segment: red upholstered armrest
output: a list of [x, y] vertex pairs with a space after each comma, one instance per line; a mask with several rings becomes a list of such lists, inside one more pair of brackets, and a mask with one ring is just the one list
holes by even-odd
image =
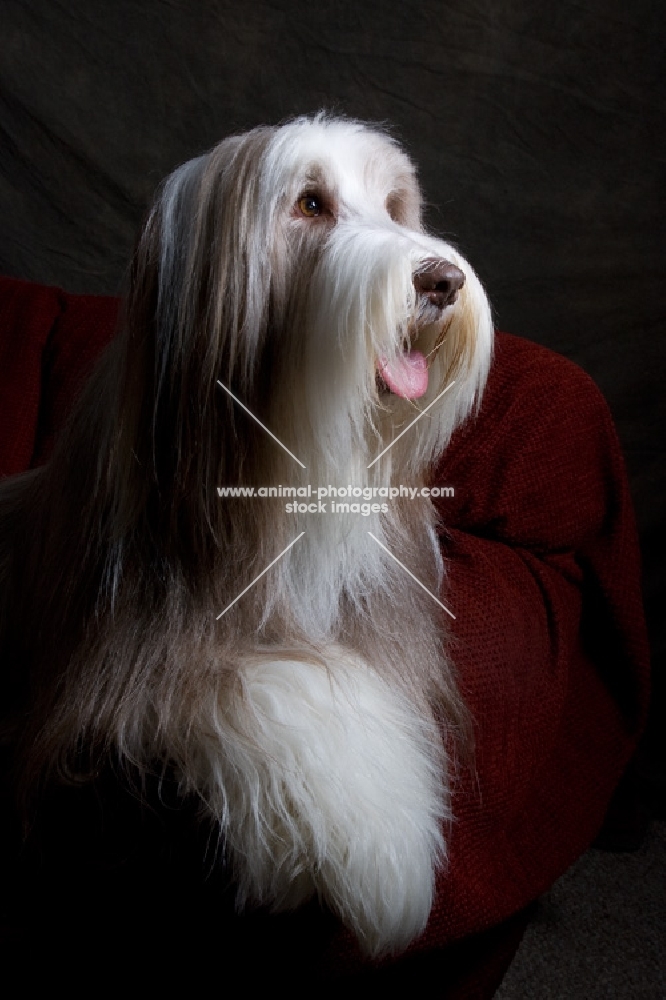
[[507, 916], [546, 889], [595, 838], [608, 803], [644, 722], [648, 695], [648, 654], [640, 590], [638, 543], [623, 461], [608, 407], [592, 380], [572, 362], [529, 342], [500, 333], [494, 363], [480, 415], [456, 434], [437, 472], [438, 483], [454, 487], [455, 496], [439, 500], [443, 529], [443, 547], [449, 568], [448, 601], [456, 616], [454, 657], [477, 722], [477, 781], [463, 781], [456, 801], [450, 872], [441, 884], [438, 911], [447, 940]]
[[[435, 477], [438, 484], [453, 487], [456, 495], [440, 499], [442, 543], [448, 566], [446, 601], [457, 616], [452, 629], [453, 655], [476, 723], [476, 774], [462, 773], [456, 796], [449, 871], [440, 879], [438, 899], [426, 934], [412, 949], [423, 952], [497, 923], [538, 896], [594, 838], [613, 790], [631, 754], [645, 716], [647, 696], [647, 651], [640, 596], [636, 533], [620, 450], [607, 407], [592, 381], [572, 363], [527, 341], [500, 334], [482, 412], [456, 434]], [[42, 462], [82, 380], [113, 333], [117, 315], [116, 300], [72, 295], [0, 278], [0, 475]], [[354, 966], [354, 949], [342, 932], [329, 945], [328, 958]]]
[[75, 397], [104, 347], [112, 338], [117, 324], [118, 300], [109, 297], [68, 295], [58, 289], [0, 276], [0, 475], [12, 474], [45, 462], [53, 442], [53, 437], [68, 415]]

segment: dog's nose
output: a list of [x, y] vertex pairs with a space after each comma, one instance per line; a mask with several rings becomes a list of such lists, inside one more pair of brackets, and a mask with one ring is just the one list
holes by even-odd
[[419, 270], [414, 274], [413, 281], [415, 289], [419, 295], [424, 295], [433, 304], [441, 309], [454, 303], [460, 290], [465, 283], [465, 275], [458, 267], [445, 260], [434, 259], [425, 262]]

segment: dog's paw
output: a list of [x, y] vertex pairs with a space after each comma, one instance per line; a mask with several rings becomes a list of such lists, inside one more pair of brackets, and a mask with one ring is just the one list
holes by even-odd
[[223, 807], [218, 813], [237, 877], [239, 905], [260, 904], [279, 910], [295, 908], [317, 892], [356, 935], [363, 950], [372, 956], [401, 951], [424, 930], [433, 901], [436, 868], [444, 859], [443, 823], [449, 814], [440, 738], [431, 719], [423, 719], [402, 694], [394, 691], [363, 662], [338, 654], [327, 668], [301, 661], [253, 659], [242, 670], [242, 696], [226, 713], [221, 760], [215, 763]]

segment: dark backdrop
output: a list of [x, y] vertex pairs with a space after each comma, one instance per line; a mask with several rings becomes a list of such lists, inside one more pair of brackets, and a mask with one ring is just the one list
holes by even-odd
[[[541, 342], [576, 360], [594, 377], [610, 402], [625, 447], [643, 543], [647, 601], [657, 670], [663, 665], [665, 462], [660, 440], [664, 427], [665, 131], [664, 0], [454, 0], [450, 2], [395, 0], [230, 3], [213, 0], [63, 0], [4, 0], [0, 5], [0, 271], [81, 291], [117, 293], [139, 220], [155, 185], [172, 167], [232, 131], [325, 107], [359, 117], [390, 123], [416, 159], [428, 203], [428, 224], [460, 245], [487, 284], [499, 327]], [[664, 800], [663, 729], [652, 723], [648, 772], [652, 794]], [[663, 681], [657, 676], [657, 703], [663, 703]]]

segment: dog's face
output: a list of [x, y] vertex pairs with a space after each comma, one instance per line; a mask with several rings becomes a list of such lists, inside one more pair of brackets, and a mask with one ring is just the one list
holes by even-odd
[[[393, 436], [454, 381], [444, 406], [438, 406], [402, 454], [411, 471], [422, 469], [444, 448], [453, 429], [479, 399], [491, 358], [492, 326], [487, 299], [472, 269], [453, 247], [423, 232], [420, 220], [421, 199], [413, 164], [391, 138], [360, 123], [318, 116], [226, 139], [208, 154], [183, 165], [164, 183], [139, 246], [140, 276], [154, 267], [156, 395], [166, 387], [172, 396], [174, 372], [183, 371], [180, 402], [196, 383], [204, 412], [219, 378], [303, 456], [307, 465], [342, 471], [356, 455], [355, 468], [363, 467], [382, 441]], [[227, 399], [224, 420], [230, 428], [238, 416]], [[171, 386], [165, 387], [160, 372], [169, 372]]]
[[[493, 332], [487, 300], [473, 271], [454, 248], [425, 234], [421, 226], [421, 198], [413, 165], [400, 148], [384, 134], [353, 122], [300, 119], [276, 132], [267, 150], [264, 169], [266, 199], [272, 189], [281, 192], [273, 222], [283, 237], [291, 272], [279, 289], [287, 306], [277, 327], [296, 333], [295, 349], [303, 354], [303, 393], [321, 431], [318, 446], [326, 448], [331, 463], [343, 440], [351, 451], [394, 435], [454, 379], [458, 385], [438, 419], [408, 445], [419, 467], [443, 447], [450, 431], [477, 398], [485, 380]], [[299, 369], [291, 356], [289, 371]]]

